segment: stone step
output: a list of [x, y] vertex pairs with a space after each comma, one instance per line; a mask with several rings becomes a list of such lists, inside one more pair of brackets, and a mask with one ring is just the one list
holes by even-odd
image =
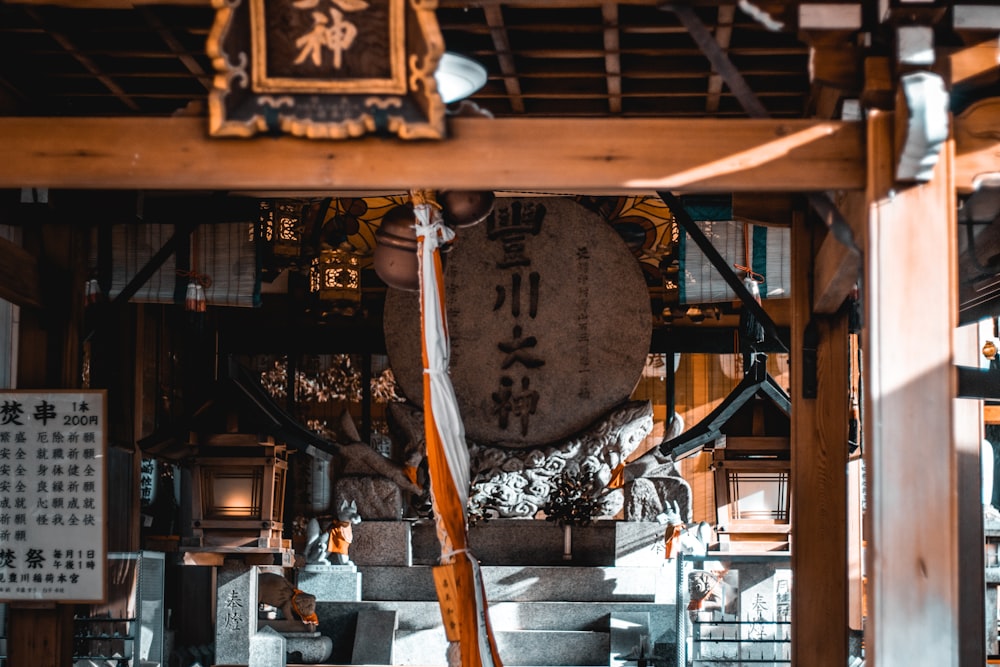
[[[675, 596], [675, 577], [672, 569], [658, 566], [628, 567], [520, 566], [483, 566], [482, 571], [486, 592], [486, 598], [491, 604], [504, 601], [637, 602], [672, 603]], [[431, 566], [396, 567], [374, 566], [359, 566], [362, 575], [362, 600], [413, 600], [432, 601], [437, 599]]]
[[[674, 606], [670, 604], [623, 602], [500, 602], [489, 604], [490, 625], [496, 630], [581, 630], [606, 631], [609, 626], [609, 619], [632, 613], [648, 614], [652, 633], [658, 636], [674, 626]], [[358, 614], [366, 610], [387, 610], [396, 612], [399, 630], [422, 630], [440, 626], [442, 622], [438, 601], [363, 601], [354, 602], [317, 603], [317, 612], [321, 620], [320, 632], [331, 632], [331, 626], [353, 625]]]
[[393, 651], [395, 665], [415, 665], [428, 666], [447, 665], [446, 655], [448, 643], [442, 626], [438, 626], [434, 628], [415, 630], [397, 630]]
[[[468, 534], [470, 550], [483, 565], [564, 565], [564, 528], [552, 522], [523, 519], [493, 519], [470, 526]], [[664, 559], [664, 525], [654, 522], [600, 520], [588, 526], [574, 526], [571, 532], [572, 559], [569, 564], [580, 566], [614, 566], [661, 565]], [[439, 561], [441, 550], [433, 520], [401, 521], [364, 521], [355, 527], [351, 553], [352, 560], [360, 566], [389, 565], [434, 565]]]
[[498, 631], [494, 633], [501, 658], [506, 666], [518, 666], [539, 664], [556, 665], [609, 665], [610, 641], [608, 632], [535, 630], [524, 630], [520, 631]]
[[[494, 635], [502, 661], [507, 667], [516, 667], [534, 665], [588, 667], [598, 665], [607, 666], [609, 662], [610, 641], [608, 632], [574, 631], [495, 631]], [[415, 631], [397, 631], [394, 649], [394, 665], [443, 665], [448, 644], [442, 628]]]

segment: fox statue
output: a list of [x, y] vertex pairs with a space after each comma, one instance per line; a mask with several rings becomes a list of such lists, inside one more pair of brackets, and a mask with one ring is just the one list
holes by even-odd
[[349, 556], [349, 547], [353, 540], [353, 525], [360, 523], [362, 518], [358, 514], [356, 500], [348, 503], [345, 499], [341, 504], [336, 518], [325, 529], [321, 529], [320, 521], [316, 518], [310, 519], [307, 529], [307, 542], [305, 552], [306, 562], [327, 565], [342, 565], [351, 563]]

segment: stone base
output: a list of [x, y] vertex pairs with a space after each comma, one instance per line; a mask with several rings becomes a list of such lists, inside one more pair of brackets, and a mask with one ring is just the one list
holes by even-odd
[[[494, 519], [474, 524], [469, 531], [469, 545], [474, 556], [484, 565], [547, 565], [614, 566], [615, 548], [615, 521], [595, 521], [592, 525], [571, 527], [572, 558], [564, 559], [564, 532], [562, 527], [553, 522], [529, 519]], [[417, 566], [437, 564], [440, 557], [440, 544], [432, 521], [419, 521], [412, 525], [413, 561]]]
[[304, 572], [319, 573], [336, 573], [357, 572], [357, 566], [353, 562], [344, 564], [333, 564], [311, 563], [306, 564], [302, 569]]
[[665, 532], [668, 526], [655, 522], [625, 522], [615, 522], [615, 566], [660, 566], [665, 564]]
[[371, 565], [408, 567], [413, 564], [411, 540], [411, 521], [363, 521], [353, 527], [353, 541], [350, 547], [350, 557], [353, 562], [365, 566]]
[[345, 601], [361, 601], [362, 576], [354, 565], [325, 566], [317, 565], [308, 565], [299, 573], [298, 582], [298, 587], [303, 591], [316, 597], [317, 602]]
[[286, 651], [290, 663], [318, 664], [326, 662], [333, 650], [333, 643], [332, 638], [315, 633], [286, 634]]

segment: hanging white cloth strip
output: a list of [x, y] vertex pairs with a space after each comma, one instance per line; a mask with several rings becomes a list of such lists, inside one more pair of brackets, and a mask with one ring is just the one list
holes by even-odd
[[439, 251], [440, 246], [452, 240], [455, 231], [444, 225], [440, 210], [428, 204], [421, 204], [415, 207], [417, 236], [420, 241], [420, 287], [424, 342], [427, 358], [424, 373], [428, 375], [431, 386], [429, 405], [433, 415], [462, 508], [466, 508], [470, 481], [470, 463], [463, 424], [448, 371], [450, 353], [442, 291], [439, 287], [438, 260], [435, 256]]
[[418, 193], [413, 194], [419, 261], [422, 345], [424, 361], [424, 407], [428, 465], [431, 481], [431, 498], [442, 552], [441, 563], [435, 570], [435, 580], [449, 642], [448, 664], [455, 667], [502, 667], [489, 624], [484, 586], [478, 563], [467, 549], [466, 512], [470, 479], [470, 465], [463, 424], [448, 370], [450, 352], [446, 321], [440, 246], [453, 238], [454, 232], [444, 225], [440, 210], [429, 200]]

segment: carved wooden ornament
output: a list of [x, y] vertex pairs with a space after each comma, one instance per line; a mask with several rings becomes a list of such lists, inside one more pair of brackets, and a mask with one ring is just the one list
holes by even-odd
[[369, 133], [395, 134], [404, 139], [443, 138], [445, 110], [434, 76], [445, 47], [435, 18], [436, 0], [212, 0], [217, 13], [207, 44], [216, 72], [209, 98], [210, 135], [248, 137], [258, 133], [284, 133], [312, 138], [347, 139]]

